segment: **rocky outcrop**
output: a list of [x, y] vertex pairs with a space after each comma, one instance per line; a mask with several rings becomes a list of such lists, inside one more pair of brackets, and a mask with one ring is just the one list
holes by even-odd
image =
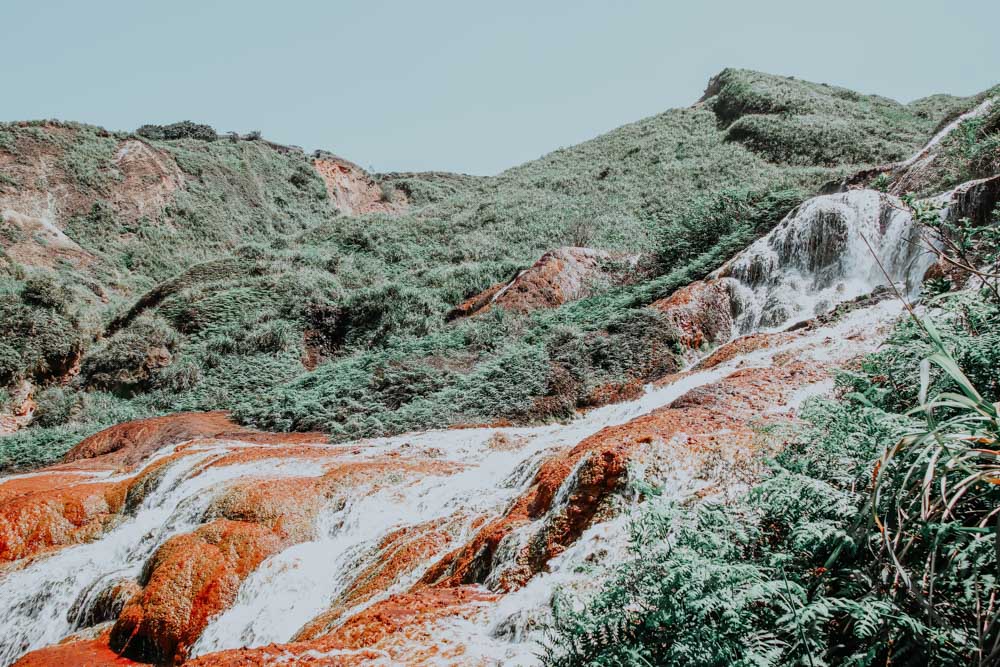
[[654, 302], [650, 307], [663, 312], [674, 325], [681, 334], [680, 343], [690, 350], [699, 350], [705, 347], [710, 347], [726, 341], [732, 336], [734, 323], [732, 311], [732, 301], [731, 289], [725, 282], [717, 280], [707, 280], [693, 283], [674, 292], [671, 296]]
[[470, 298], [452, 310], [447, 316], [449, 320], [483, 313], [495, 307], [499, 307], [518, 312], [529, 312], [533, 310], [557, 307], [566, 303], [586, 297], [603, 287], [627, 282], [630, 271], [638, 265], [639, 257], [589, 248], [575, 247], [564, 247], [547, 252], [530, 267], [520, 272], [511, 280], [505, 283], [499, 283]]
[[123, 507], [128, 488], [125, 484], [115, 483], [79, 484], [79, 476], [53, 473], [17, 479], [4, 483], [0, 488], [0, 564], [26, 558], [55, 547], [87, 541], [98, 535], [115, 520]]
[[232, 604], [242, 580], [268, 556], [283, 548], [283, 539], [267, 527], [256, 523], [218, 519], [189, 534], [177, 536], [161, 546], [146, 567], [147, 581], [143, 590], [124, 607], [110, 634], [110, 646], [118, 653], [143, 662], [170, 663], [183, 661], [191, 645], [201, 633], [210, 618]]
[[135, 138], [121, 140], [109, 163], [94, 165], [95, 169], [114, 175], [101, 187], [90, 185], [68, 170], [64, 147], [73, 145], [76, 129], [58, 124], [42, 126], [50, 140], [35, 139], [31, 133], [22, 133], [17, 156], [0, 150], [0, 170], [15, 187], [0, 187], [0, 214], [3, 224], [13, 229], [8, 235], [14, 239], [3, 249], [12, 259], [26, 266], [54, 268], [62, 261], [84, 268], [95, 258], [65, 233], [66, 224], [72, 217], [89, 215], [97, 202], [108, 202], [118, 219], [125, 223], [134, 223], [143, 218], [156, 219], [173, 200], [174, 193], [185, 185], [185, 176], [172, 157]]
[[344, 159], [325, 153], [320, 153], [313, 160], [314, 167], [324, 181], [330, 201], [337, 210], [346, 215], [358, 215], [368, 213], [392, 213], [404, 210], [407, 206], [407, 198], [404, 192], [397, 190], [387, 183], [384, 187], [362, 168]]

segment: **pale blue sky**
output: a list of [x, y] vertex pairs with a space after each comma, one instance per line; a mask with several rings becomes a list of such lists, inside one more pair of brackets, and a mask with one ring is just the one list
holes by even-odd
[[0, 0], [0, 120], [55, 118], [92, 122], [115, 130], [185, 119], [210, 123], [220, 131], [257, 129], [274, 141], [330, 150], [377, 170], [438, 169], [489, 174], [663, 110], [696, 101], [709, 77], [726, 66], [746, 67], [875, 92], [906, 101], [936, 92], [971, 94], [1000, 81], [1000, 3], [996, 0], [805, 1], [545, 2], [541, 0], [388, 2], [172, 0], [168, 2], [109, 0]]

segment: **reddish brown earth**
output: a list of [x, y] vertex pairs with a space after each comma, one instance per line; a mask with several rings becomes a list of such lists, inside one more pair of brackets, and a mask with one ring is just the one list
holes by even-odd
[[29, 133], [19, 133], [17, 156], [0, 150], [0, 171], [17, 183], [17, 187], [0, 186], [0, 215], [4, 221], [23, 232], [23, 239], [6, 246], [4, 252], [22, 265], [52, 268], [64, 261], [80, 268], [89, 264], [94, 258], [63, 232], [63, 224], [72, 217], [87, 214], [98, 200], [109, 202], [120, 220], [133, 222], [142, 218], [155, 219], [173, 199], [174, 192], [185, 185], [184, 174], [170, 156], [135, 138], [121, 141], [110, 162], [100, 168], [113, 176], [106, 191], [81, 185], [78, 179], [67, 171], [63, 157], [65, 147], [73, 145], [76, 129], [56, 123], [47, 123], [38, 127], [39, 131], [58, 140], [38, 138]]
[[[385, 194], [379, 183], [361, 167], [341, 158], [328, 154], [324, 154], [313, 160], [314, 167], [325, 183], [329, 198], [335, 208], [346, 215], [358, 215], [368, 213], [392, 213], [405, 210], [408, 204], [405, 193], [393, 189], [388, 185]], [[386, 198], [387, 193], [391, 199]]]
[[693, 283], [676, 291], [670, 296], [653, 303], [650, 307], [663, 312], [681, 333], [681, 343], [689, 349], [697, 350], [714, 345], [729, 338], [732, 334], [733, 321], [731, 311], [731, 299], [729, 291], [724, 283], [717, 280], [707, 280]]
[[[808, 350], [833, 342], [821, 340], [775, 352], [770, 366], [738, 368], [718, 381], [690, 390], [668, 405], [617, 426], [608, 427], [550, 456], [539, 468], [530, 485], [500, 517], [454, 516], [396, 529], [383, 537], [374, 556], [361, 566], [343, 593], [285, 644], [224, 651], [185, 662], [188, 650], [212, 617], [232, 605], [242, 581], [270, 555], [311, 536], [316, 515], [323, 504], [429, 475], [447, 477], [463, 467], [437, 457], [432, 448], [391, 450], [364, 458], [364, 443], [332, 447], [301, 436], [278, 436], [234, 428], [221, 413], [189, 415], [122, 425], [81, 443], [67, 463], [37, 475], [0, 484], [0, 507], [24, 519], [7, 524], [9, 560], [24, 558], [37, 543], [44, 549], [93, 537], [114, 519], [128, 493], [140, 493], [142, 479], [167, 462], [202, 446], [237, 438], [243, 444], [204, 462], [202, 468], [278, 458], [312, 461], [323, 467], [319, 476], [245, 480], [229, 484], [210, 504], [202, 525], [163, 543], [146, 565], [139, 584], [110, 629], [96, 638], [78, 638], [27, 655], [20, 664], [123, 664], [116, 651], [132, 659], [196, 665], [263, 665], [268, 664], [363, 665], [376, 659], [403, 664], [469, 664], [468, 647], [440, 638], [441, 621], [474, 618], [505, 593], [520, 588], [579, 538], [587, 528], [614, 515], [617, 497], [631, 461], [667, 470], [680, 465], [702, 470], [722, 460], [733, 466], [748, 466], [762, 448], [780, 447], [781, 443], [764, 440], [759, 427], [789, 417], [779, 409], [800, 389], [830, 377], [827, 365], [810, 360]], [[748, 336], [724, 345], [703, 361], [703, 369], [736, 361], [739, 354], [794, 344], [811, 331]], [[135, 468], [154, 451], [185, 437], [174, 454], [121, 481], [85, 483], [73, 466]], [[497, 432], [487, 447], [510, 452], [525, 445], [515, 436]], [[706, 296], [691, 292], [669, 306], [680, 310]], [[456, 542], [456, 526], [471, 526], [471, 537]], [[692, 370], [663, 379], [663, 383], [683, 381]], [[408, 590], [399, 586], [407, 574], [418, 579]], [[514, 557], [497, 558], [501, 546]], [[482, 586], [489, 576], [493, 592]], [[699, 493], [715, 493], [711, 484]]]
[[118, 667], [141, 664], [119, 655], [111, 649], [108, 643], [110, 630], [106, 630], [93, 639], [71, 639], [65, 642], [31, 652], [14, 663], [15, 667]]
[[627, 280], [628, 267], [634, 267], [638, 260], [638, 256], [627, 256], [589, 248], [573, 247], [563, 247], [547, 252], [530, 267], [508, 282], [495, 285], [460, 304], [449, 313], [448, 318], [452, 319], [484, 313], [496, 306], [520, 312], [556, 307], [589, 295], [597, 283], [620, 283]]

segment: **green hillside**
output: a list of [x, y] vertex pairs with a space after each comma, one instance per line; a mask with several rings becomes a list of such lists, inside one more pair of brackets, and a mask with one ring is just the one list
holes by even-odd
[[[52, 460], [82, 435], [123, 419], [182, 410], [228, 409], [243, 422], [272, 429], [320, 429], [339, 439], [468, 422], [560, 419], [594, 400], [597, 390], [619, 391], [677, 368], [677, 333], [646, 305], [718, 266], [823, 185], [860, 169], [906, 157], [921, 146], [945, 119], [968, 107], [971, 101], [940, 95], [906, 105], [829, 86], [740, 70], [727, 70], [711, 81], [704, 100], [690, 108], [670, 110], [486, 179], [443, 174], [391, 174], [378, 178], [387, 197], [405, 196], [410, 206], [404, 213], [337, 214], [308, 155], [257, 138], [213, 136], [192, 125], [162, 133], [144, 131], [143, 142], [173, 159], [162, 179], [182, 181], [160, 210], [143, 214], [130, 204], [132, 175], [115, 165], [117, 146], [135, 136], [71, 123], [23, 123], [0, 125], [0, 197], [22, 200], [37, 189], [67, 192], [55, 222], [74, 245], [49, 265], [19, 261], [47, 241], [4, 219], [1, 293], [0, 402], [10, 404], [22, 379], [32, 380], [38, 407], [30, 427], [0, 439], [0, 468], [36, 465]], [[545, 252], [561, 246], [584, 246], [641, 255], [622, 279], [589, 299], [525, 315], [499, 310], [450, 322], [445, 315], [460, 302], [516, 274]], [[141, 196], [158, 191], [152, 178]]]

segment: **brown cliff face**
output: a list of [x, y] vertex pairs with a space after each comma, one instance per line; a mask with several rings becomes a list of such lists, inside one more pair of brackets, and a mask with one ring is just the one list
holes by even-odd
[[405, 210], [408, 204], [405, 193], [394, 189], [387, 184], [383, 187], [369, 174], [359, 166], [337, 157], [329, 155], [321, 155], [313, 160], [314, 167], [324, 181], [330, 201], [337, 210], [346, 215], [358, 215], [368, 213], [392, 213]]

